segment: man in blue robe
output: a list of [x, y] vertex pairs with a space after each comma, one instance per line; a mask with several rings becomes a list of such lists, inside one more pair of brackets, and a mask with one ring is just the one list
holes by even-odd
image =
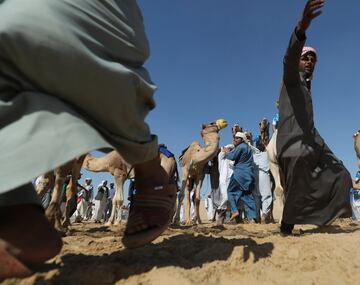
[[235, 147], [231, 152], [226, 151], [226, 155], [225, 158], [234, 161], [233, 175], [231, 177], [227, 192], [228, 192], [228, 198], [230, 205], [232, 215], [230, 219], [232, 221], [236, 219], [240, 214], [237, 205], [241, 198], [244, 206], [246, 218], [250, 223], [255, 223], [256, 218], [257, 218], [255, 201], [252, 192], [255, 186], [255, 181], [253, 159], [252, 151], [247, 143], [247, 139], [245, 134], [241, 132], [236, 132], [233, 143]]

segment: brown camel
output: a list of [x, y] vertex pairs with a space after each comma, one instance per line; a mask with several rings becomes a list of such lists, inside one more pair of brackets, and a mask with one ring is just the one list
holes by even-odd
[[265, 118], [263, 118], [259, 124], [260, 132], [260, 140], [263, 146], [264, 144], [265, 148], [269, 143], [269, 125], [270, 127], [269, 121]]
[[113, 205], [111, 215], [108, 222], [109, 225], [121, 222], [121, 206], [123, 205], [124, 199], [123, 186], [126, 180], [134, 177], [134, 172], [132, 166], [125, 161], [121, 155], [117, 151], [113, 150], [104, 156], [100, 157], [94, 157], [88, 153], [85, 158], [83, 164], [83, 168], [90, 171], [95, 172], [107, 172], [111, 173], [114, 177], [115, 185], [116, 192], [112, 201]]
[[200, 200], [200, 191], [205, 174], [204, 170], [207, 163], [217, 155], [219, 147], [219, 130], [227, 126], [227, 122], [221, 118], [215, 122], [208, 124], [202, 126], [201, 135], [205, 145], [205, 147], [201, 147], [199, 141], [194, 141], [183, 153], [180, 157], [182, 168], [182, 172], [181, 189], [179, 195], [177, 210], [174, 219], [174, 223], [179, 223], [180, 217], [180, 210], [186, 189], [188, 190], [187, 197], [187, 204], [186, 213], [187, 217], [186, 222], [187, 226], [191, 224], [190, 211], [190, 207], [191, 203], [190, 198], [190, 193], [193, 187], [195, 187], [195, 191], [194, 195], [195, 201], [195, 215], [194, 222], [202, 223], [201, 222], [199, 210]]
[[[116, 190], [115, 195], [112, 201], [113, 205], [111, 214], [107, 225], [117, 224], [121, 223], [121, 208], [123, 204], [124, 200], [124, 191], [123, 187], [126, 180], [134, 177], [134, 172], [132, 166], [126, 162], [119, 152], [114, 150], [102, 157], [97, 158], [92, 156], [89, 153], [85, 158], [83, 163], [83, 167], [88, 170], [94, 172], [107, 172], [111, 173], [114, 177]], [[177, 168], [176, 161], [174, 157], [168, 157], [160, 152], [160, 159], [161, 165], [168, 174], [170, 178], [169, 183], [177, 183]], [[158, 147], [165, 147], [163, 144]]]
[[[81, 168], [85, 155], [83, 155], [76, 158], [57, 168], [53, 171], [47, 173], [42, 177], [43, 181], [47, 181], [46, 187], [38, 188], [37, 189], [38, 194], [40, 195], [46, 192], [45, 190], [47, 189], [53, 188], [53, 192], [49, 206], [46, 210], [46, 215], [49, 220], [54, 226], [58, 230], [62, 232], [69, 226], [70, 222], [70, 202], [73, 197], [77, 192], [77, 182], [79, 178]], [[70, 181], [66, 189], [65, 219], [61, 221], [60, 199], [61, 195], [61, 190], [64, 184], [65, 180], [68, 175], [71, 175]]]
[[234, 124], [232, 128], [231, 127], [231, 131], [233, 139], [235, 138], [235, 134], [238, 132], [243, 132], [243, 128], [238, 124]]

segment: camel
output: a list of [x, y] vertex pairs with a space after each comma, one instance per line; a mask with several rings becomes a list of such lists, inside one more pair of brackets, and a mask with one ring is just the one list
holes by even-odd
[[[70, 202], [73, 197], [77, 192], [77, 182], [79, 178], [82, 163], [86, 155], [82, 155], [72, 160], [57, 168], [53, 171], [48, 172], [38, 179], [40, 180], [36, 188], [37, 193], [40, 196], [47, 192], [49, 189], [53, 188], [53, 192], [51, 198], [49, 206], [45, 211], [46, 216], [58, 231], [63, 232], [69, 226], [70, 222]], [[70, 181], [66, 189], [65, 219], [61, 221], [60, 199], [61, 195], [61, 190], [67, 175], [71, 175]]]
[[264, 144], [265, 148], [269, 143], [269, 128], [270, 124], [268, 120], [265, 118], [264, 118], [260, 121], [259, 125], [260, 131], [260, 140], [263, 146]]
[[227, 126], [227, 121], [220, 119], [209, 124], [203, 124], [202, 127], [201, 135], [204, 142], [205, 146], [201, 147], [199, 142], [197, 141], [192, 142], [188, 148], [184, 150], [180, 158], [182, 169], [181, 189], [178, 198], [178, 203], [175, 217], [174, 218], [174, 223], [179, 223], [180, 217], [180, 209], [184, 198], [185, 190], [186, 188], [188, 191], [187, 196], [186, 219], [186, 225], [191, 225], [190, 210], [191, 203], [190, 198], [190, 193], [194, 186], [195, 188], [194, 198], [195, 212], [194, 222], [201, 223], [199, 210], [200, 200], [200, 191], [205, 174], [205, 165], [217, 155], [219, 148], [219, 140], [220, 140], [218, 132]]
[[280, 173], [277, 157], [276, 140], [277, 142], [277, 131], [276, 129], [273, 133], [271, 138], [266, 148], [268, 154], [270, 171], [274, 179], [275, 187], [274, 192], [275, 190], [276, 198], [273, 203], [273, 215], [274, 219], [278, 220], [279, 223], [281, 223], [283, 207], [284, 207], [284, 190], [281, 184]]
[[[83, 168], [93, 172], [109, 172], [114, 176], [115, 184], [115, 195], [112, 201], [113, 205], [111, 214], [109, 220], [106, 225], [116, 225], [121, 223], [121, 210], [124, 200], [124, 191], [123, 187], [126, 180], [134, 177], [133, 167], [125, 161], [119, 152], [113, 150], [104, 156], [98, 158], [94, 157], [89, 154], [85, 157], [83, 164]], [[162, 148], [167, 148], [163, 145], [159, 145], [159, 153], [161, 165], [169, 176], [169, 183], [173, 183], [177, 184], [177, 166], [174, 156], [169, 157], [162, 153]]]
[[238, 132], [243, 132], [243, 128], [238, 124], [236, 122], [236, 125], [235, 123], [231, 129], [231, 131], [233, 139], [235, 138], [235, 134]]
[[90, 171], [95, 172], [109, 172], [114, 176], [115, 186], [116, 191], [114, 197], [112, 201], [113, 205], [111, 215], [106, 225], [117, 224], [121, 222], [121, 206], [123, 205], [124, 199], [123, 186], [126, 180], [134, 177], [134, 172], [132, 166], [125, 161], [118, 151], [113, 150], [104, 156], [96, 158], [89, 154], [87, 154], [84, 160], [83, 164], [83, 168]]

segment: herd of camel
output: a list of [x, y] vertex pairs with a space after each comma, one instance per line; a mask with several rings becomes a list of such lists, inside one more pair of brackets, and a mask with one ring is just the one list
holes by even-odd
[[[43, 175], [39, 178], [40, 182], [36, 185], [36, 191], [40, 197], [50, 189], [53, 189], [50, 203], [46, 211], [46, 216], [58, 231], [65, 232], [70, 224], [70, 216], [71, 200], [78, 191], [77, 182], [79, 178], [81, 168], [96, 172], [108, 172], [112, 174], [114, 178], [116, 188], [111, 215], [106, 225], [120, 224], [121, 220], [121, 207], [124, 201], [124, 191], [123, 187], [126, 180], [134, 177], [133, 167], [125, 161], [119, 152], [114, 150], [102, 157], [94, 157], [89, 154], [80, 156], [65, 164]], [[175, 224], [180, 223], [180, 210], [185, 194], [185, 190], [189, 192], [195, 189], [193, 198], [195, 209], [194, 217], [191, 221], [190, 208], [191, 203], [190, 194], [186, 195], [187, 199], [186, 212], [186, 225], [190, 225], [193, 223], [201, 223], [199, 210], [200, 202], [200, 191], [205, 175], [205, 166], [218, 154], [220, 137], [218, 132], [228, 124], [225, 120], [220, 119], [215, 122], [202, 125], [201, 136], [205, 145], [202, 147], [198, 141], [192, 142], [183, 152], [180, 158], [182, 173], [177, 205], [175, 210], [174, 219]], [[273, 216], [280, 222], [283, 205], [284, 192], [280, 180], [280, 175], [276, 157], [276, 141], [277, 131], [275, 131], [270, 140], [269, 131], [269, 122], [264, 117], [259, 124], [261, 142], [265, 145], [269, 157], [270, 171], [274, 179], [274, 190], [278, 198], [273, 208], [277, 214]], [[160, 160], [162, 166], [169, 176], [169, 183], [174, 183], [178, 185], [178, 175], [176, 159], [173, 155], [169, 157], [159, 152]], [[66, 178], [68, 175], [72, 175], [70, 181], [66, 189], [66, 201], [64, 215], [64, 219], [60, 209], [60, 204], [61, 190]], [[354, 136], [355, 143], [354, 144], [359, 166], [360, 168], [360, 130]], [[243, 129], [237, 124], [232, 127], [232, 135]], [[252, 139], [251, 134], [245, 132], [251, 142]], [[360, 189], [360, 185], [357, 185], [354, 181], [354, 188]]]

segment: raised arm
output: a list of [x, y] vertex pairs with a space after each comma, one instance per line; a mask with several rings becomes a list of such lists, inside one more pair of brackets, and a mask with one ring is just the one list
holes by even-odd
[[241, 151], [239, 147], [235, 147], [234, 149], [228, 152], [226, 152], [225, 158], [230, 160], [235, 161], [239, 156]]
[[299, 74], [299, 63], [303, 46], [304, 46], [306, 39], [306, 31], [310, 25], [313, 19], [319, 16], [323, 12], [320, 10], [324, 5], [324, 0], [310, 0], [306, 3], [301, 19], [297, 25], [295, 30], [291, 37], [287, 51], [283, 61], [284, 67], [284, 72], [283, 79], [285, 84], [289, 85], [293, 85], [299, 82], [300, 79]]

